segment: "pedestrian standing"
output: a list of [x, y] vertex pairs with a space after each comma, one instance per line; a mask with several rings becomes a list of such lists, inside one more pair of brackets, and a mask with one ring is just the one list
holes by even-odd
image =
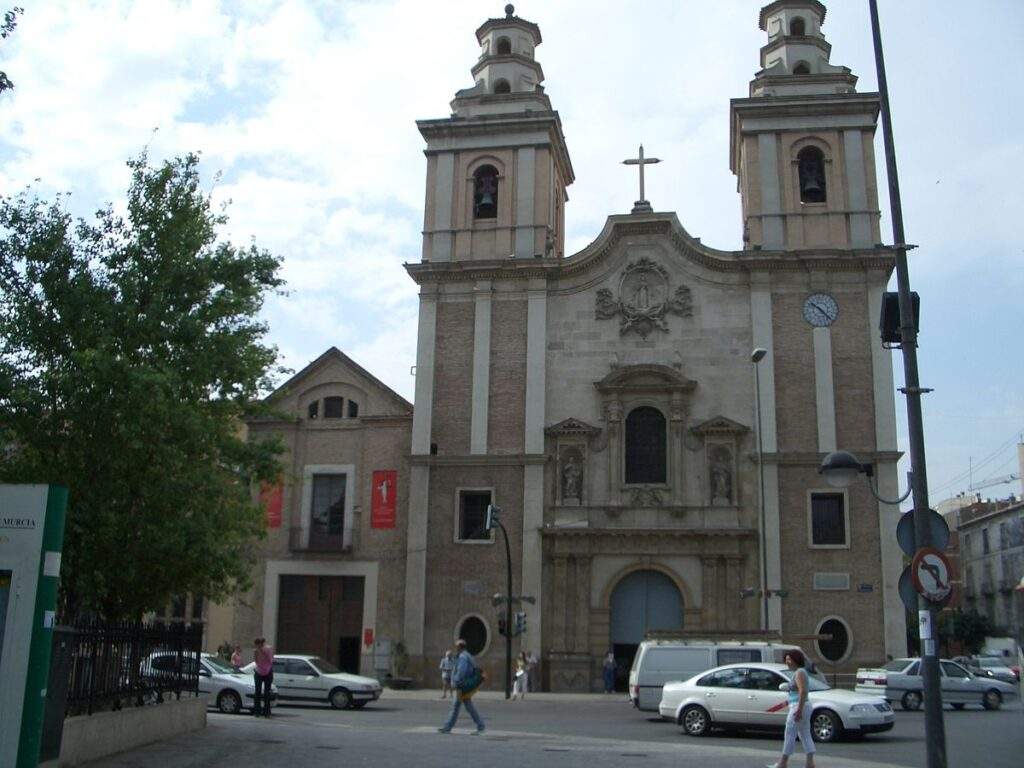
[[616, 666], [614, 654], [610, 649], [604, 659], [602, 671], [604, 684], [605, 693], [609, 694], [614, 692]]
[[540, 685], [538, 668], [539, 658], [531, 651], [527, 658], [527, 689], [532, 692], [540, 690]]
[[518, 696], [520, 700], [525, 699], [525, 694], [528, 687], [528, 676], [529, 664], [526, 652], [521, 652], [516, 659], [516, 667], [513, 688], [511, 696], [511, 700], [515, 700]]
[[455, 695], [452, 688], [452, 674], [454, 669], [455, 661], [452, 651], [448, 648], [442, 658], [439, 667], [441, 675], [442, 685], [442, 699], [446, 698], [449, 693]]
[[792, 681], [788, 693], [788, 712], [786, 722], [782, 757], [777, 763], [769, 764], [768, 768], [787, 768], [790, 756], [794, 753], [797, 736], [798, 736], [805, 754], [807, 768], [814, 768], [815, 763], [814, 758], [816, 750], [811, 734], [810, 723], [812, 714], [808, 702], [809, 684], [805, 657], [801, 650], [795, 649], [786, 652], [784, 660], [789, 669], [793, 672]]
[[237, 671], [239, 671], [242, 665], [242, 657], [241, 646], [235, 644], [230, 660], [231, 666]]
[[254, 642], [254, 679], [255, 683], [254, 706], [254, 716], [270, 717], [271, 711], [271, 691], [273, 679], [273, 661], [274, 655], [272, 650], [266, 643], [265, 638], [256, 638]]
[[466, 641], [460, 638], [456, 644], [457, 655], [452, 676], [452, 685], [455, 690], [451, 713], [445, 725], [438, 729], [440, 733], [450, 733], [458, 718], [461, 706], [464, 705], [477, 727], [475, 734], [483, 734], [485, 730], [485, 724], [472, 702], [472, 697], [483, 682], [482, 671], [476, 667], [472, 657], [466, 649]]

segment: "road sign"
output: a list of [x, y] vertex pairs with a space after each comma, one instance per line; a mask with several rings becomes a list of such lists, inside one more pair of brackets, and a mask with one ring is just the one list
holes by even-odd
[[910, 574], [915, 590], [929, 601], [940, 606], [945, 604], [952, 595], [952, 570], [949, 562], [945, 555], [937, 549], [932, 547], [926, 547], [916, 552], [910, 567]]
[[[903, 552], [909, 557], [913, 557], [917, 551], [915, 536], [914, 518], [913, 510], [902, 515], [898, 523], [896, 533], [898, 543]], [[929, 509], [926, 514], [931, 535], [931, 546], [943, 551], [949, 543], [949, 528], [944, 518], [934, 510]]]
[[898, 582], [898, 591], [902, 601], [909, 612], [914, 613], [918, 611], [918, 594], [915, 589], [910, 573], [910, 566], [908, 565], [903, 569]]

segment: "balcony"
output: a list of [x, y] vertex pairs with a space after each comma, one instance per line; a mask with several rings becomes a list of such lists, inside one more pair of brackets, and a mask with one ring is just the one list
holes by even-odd
[[289, 549], [294, 552], [341, 553], [351, 551], [351, 545], [345, 547], [343, 534], [330, 534], [298, 527], [292, 527], [289, 532]]

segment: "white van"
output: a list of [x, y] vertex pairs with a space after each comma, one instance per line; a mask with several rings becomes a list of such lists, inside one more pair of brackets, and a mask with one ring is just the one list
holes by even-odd
[[647, 711], [657, 711], [662, 697], [662, 689], [665, 683], [672, 681], [684, 681], [708, 669], [726, 664], [750, 662], [783, 663], [786, 652], [799, 646], [754, 641], [649, 640], [640, 643], [629, 676], [629, 696], [636, 708]]

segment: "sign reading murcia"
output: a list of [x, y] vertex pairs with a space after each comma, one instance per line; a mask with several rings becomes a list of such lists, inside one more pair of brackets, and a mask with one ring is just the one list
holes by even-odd
[[620, 316], [620, 334], [624, 335], [632, 330], [644, 338], [655, 329], [669, 331], [665, 316], [670, 313], [685, 317], [692, 317], [692, 298], [690, 289], [683, 284], [671, 291], [667, 269], [647, 258], [641, 258], [625, 267], [619, 283], [619, 296], [615, 298], [611, 289], [603, 288], [596, 293], [596, 319], [607, 319]]

